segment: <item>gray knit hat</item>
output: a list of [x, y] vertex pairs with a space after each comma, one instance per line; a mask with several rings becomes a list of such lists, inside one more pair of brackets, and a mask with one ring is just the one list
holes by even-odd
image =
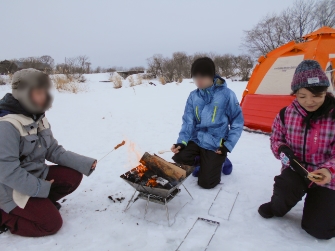
[[[12, 79], [12, 94], [15, 99], [17, 99], [24, 109], [33, 114], [38, 114], [43, 113], [51, 107], [52, 103], [52, 97], [49, 92], [49, 90], [51, 87], [51, 81], [48, 75], [42, 72], [32, 68], [28, 68], [30, 69], [25, 69], [15, 72]], [[48, 92], [48, 102], [44, 108], [41, 108], [34, 104], [31, 100], [30, 94], [32, 89], [36, 88], [45, 88]]]
[[303, 60], [298, 66], [295, 71], [291, 86], [292, 91], [295, 92], [301, 88], [312, 87], [320, 86], [329, 87], [330, 83], [328, 78], [318, 62], [314, 60]]

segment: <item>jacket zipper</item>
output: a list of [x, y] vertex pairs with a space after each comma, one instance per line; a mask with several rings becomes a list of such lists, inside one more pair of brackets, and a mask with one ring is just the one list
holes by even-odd
[[200, 118], [198, 112], [198, 106], [196, 106], [196, 116], [198, 120], [199, 122], [200, 120]]
[[217, 108], [217, 106], [214, 107], [214, 112], [212, 118], [212, 123], [216, 122], [215, 121], [215, 119]]

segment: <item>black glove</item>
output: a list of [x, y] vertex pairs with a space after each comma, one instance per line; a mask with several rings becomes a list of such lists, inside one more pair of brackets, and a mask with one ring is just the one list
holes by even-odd
[[179, 144], [174, 144], [175, 148], [180, 147], [179, 151], [182, 151], [186, 146], [186, 145], [182, 143], [177, 143]]
[[284, 166], [286, 166], [290, 167], [300, 175], [305, 178], [307, 178], [308, 173], [306, 169], [301, 165], [299, 159], [295, 156], [293, 151], [288, 146], [284, 145], [280, 147], [278, 151], [280, 158], [281, 161]]

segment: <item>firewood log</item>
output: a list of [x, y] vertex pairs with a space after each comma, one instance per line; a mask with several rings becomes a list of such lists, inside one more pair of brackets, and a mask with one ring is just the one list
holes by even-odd
[[[195, 166], [184, 165], [182, 164], [170, 163], [177, 166], [186, 171], [186, 175], [187, 177], [194, 171], [195, 167]], [[155, 154], [153, 155], [165, 161], [164, 159], [159, 156]]]
[[167, 179], [169, 182], [173, 183], [178, 182], [186, 178], [186, 171], [181, 168], [170, 163], [156, 156], [150, 155], [150, 154], [146, 152], [143, 156], [140, 162], [144, 165], [150, 170], [160, 177]]

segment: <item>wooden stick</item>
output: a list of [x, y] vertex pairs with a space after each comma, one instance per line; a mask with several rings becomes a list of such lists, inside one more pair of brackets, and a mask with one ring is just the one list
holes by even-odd
[[325, 178], [321, 175], [318, 175], [313, 173], [313, 174], [311, 173], [298, 162], [297, 160], [293, 159], [295, 163], [299, 165], [304, 171], [307, 175], [307, 176], [310, 180], [314, 182], [315, 181], [320, 181], [324, 179]]
[[125, 143], [127, 142], [123, 141], [122, 142], [114, 147], [114, 149], [109, 152], [103, 157], [99, 160], [97, 161], [99, 162], [106, 157], [115, 150], [119, 148], [124, 145], [125, 145]]
[[157, 152], [159, 153], [157, 154], [163, 154], [167, 152], [171, 152], [171, 150], [162, 150]]

